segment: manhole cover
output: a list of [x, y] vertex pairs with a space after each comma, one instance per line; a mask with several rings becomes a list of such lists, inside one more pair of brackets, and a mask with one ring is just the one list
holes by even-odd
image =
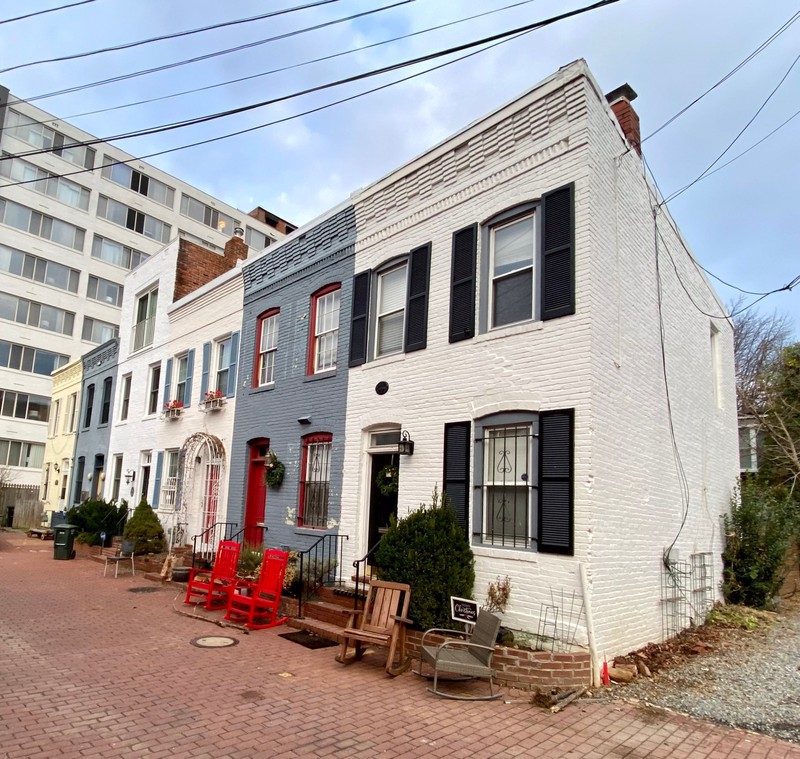
[[161, 589], [157, 587], [134, 587], [128, 589], [129, 592], [136, 593], [148, 593], [157, 592]]
[[202, 636], [192, 640], [191, 644], [197, 647], [206, 648], [219, 648], [237, 645], [239, 641], [233, 638], [225, 636]]

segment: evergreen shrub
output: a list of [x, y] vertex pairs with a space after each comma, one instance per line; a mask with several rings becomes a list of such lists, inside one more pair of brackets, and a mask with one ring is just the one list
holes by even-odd
[[[106, 540], [108, 544], [114, 535], [120, 534], [123, 514], [112, 500], [108, 502], [98, 498], [98, 500], [88, 500], [68, 510], [66, 516], [68, 523], [75, 525], [79, 528], [78, 541], [89, 545], [100, 545], [100, 532], [106, 532]], [[127, 513], [127, 505], [124, 512]]]
[[726, 543], [723, 553], [723, 576], [722, 589], [726, 602], [758, 608], [768, 608], [778, 593], [785, 577], [787, 552], [797, 533], [796, 507], [791, 498], [781, 489], [758, 480], [746, 480], [741, 483], [738, 493], [732, 498], [730, 514], [723, 517]]
[[135, 541], [135, 554], [160, 553], [165, 549], [165, 538], [164, 531], [156, 514], [148, 504], [145, 498], [142, 498], [125, 527], [123, 538]]
[[393, 519], [374, 556], [379, 578], [383, 580], [406, 583], [411, 586], [409, 615], [415, 626], [425, 630], [434, 627], [452, 628], [450, 613], [450, 596], [471, 597], [475, 581], [474, 557], [468, 540], [448, 505], [445, 492], [440, 496], [435, 488], [430, 505], [421, 504], [419, 508], [400, 521]]

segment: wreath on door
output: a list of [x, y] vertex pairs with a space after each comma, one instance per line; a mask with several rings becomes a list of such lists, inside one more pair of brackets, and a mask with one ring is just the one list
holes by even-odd
[[285, 472], [285, 465], [278, 459], [276, 454], [270, 450], [267, 456], [267, 461], [265, 467], [265, 482], [270, 488], [279, 489], [283, 481]]
[[397, 465], [393, 464], [389, 464], [380, 469], [376, 477], [375, 483], [379, 491], [382, 495], [387, 496], [397, 493], [399, 481], [399, 470]]

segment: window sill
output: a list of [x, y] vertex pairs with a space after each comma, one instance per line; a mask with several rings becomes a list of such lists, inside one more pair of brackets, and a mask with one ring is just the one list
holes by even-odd
[[265, 392], [271, 391], [275, 389], [275, 382], [267, 385], [255, 387], [251, 387], [249, 390], [249, 395], [254, 395]]
[[404, 362], [406, 355], [403, 351], [396, 353], [369, 360], [359, 367], [363, 371], [375, 367], [382, 367], [397, 363]]
[[326, 527], [315, 527], [299, 526], [295, 525], [295, 534], [300, 535], [306, 535], [319, 536], [321, 532], [325, 532], [329, 529]]
[[304, 382], [310, 382], [327, 379], [328, 378], [335, 377], [337, 373], [337, 369], [332, 369], [334, 370], [329, 370], [304, 377]]
[[472, 547], [473, 553], [476, 557], [495, 558], [507, 560], [515, 560], [529, 563], [533, 563], [537, 562], [539, 554], [537, 550], [532, 548], [508, 546], [503, 547], [490, 545], [485, 543], [473, 543]]
[[543, 322], [539, 319], [493, 329], [479, 334], [475, 336], [474, 341], [478, 343], [499, 339], [535, 331], [541, 331], [543, 328]]

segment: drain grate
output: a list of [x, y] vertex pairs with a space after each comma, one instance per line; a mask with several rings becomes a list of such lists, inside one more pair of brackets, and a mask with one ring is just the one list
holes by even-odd
[[157, 587], [134, 587], [128, 589], [129, 592], [136, 593], [148, 593], [157, 592], [161, 589]]
[[190, 641], [193, 646], [204, 648], [222, 648], [237, 645], [239, 641], [237, 639], [225, 636], [208, 635], [210, 636], [201, 636]]

